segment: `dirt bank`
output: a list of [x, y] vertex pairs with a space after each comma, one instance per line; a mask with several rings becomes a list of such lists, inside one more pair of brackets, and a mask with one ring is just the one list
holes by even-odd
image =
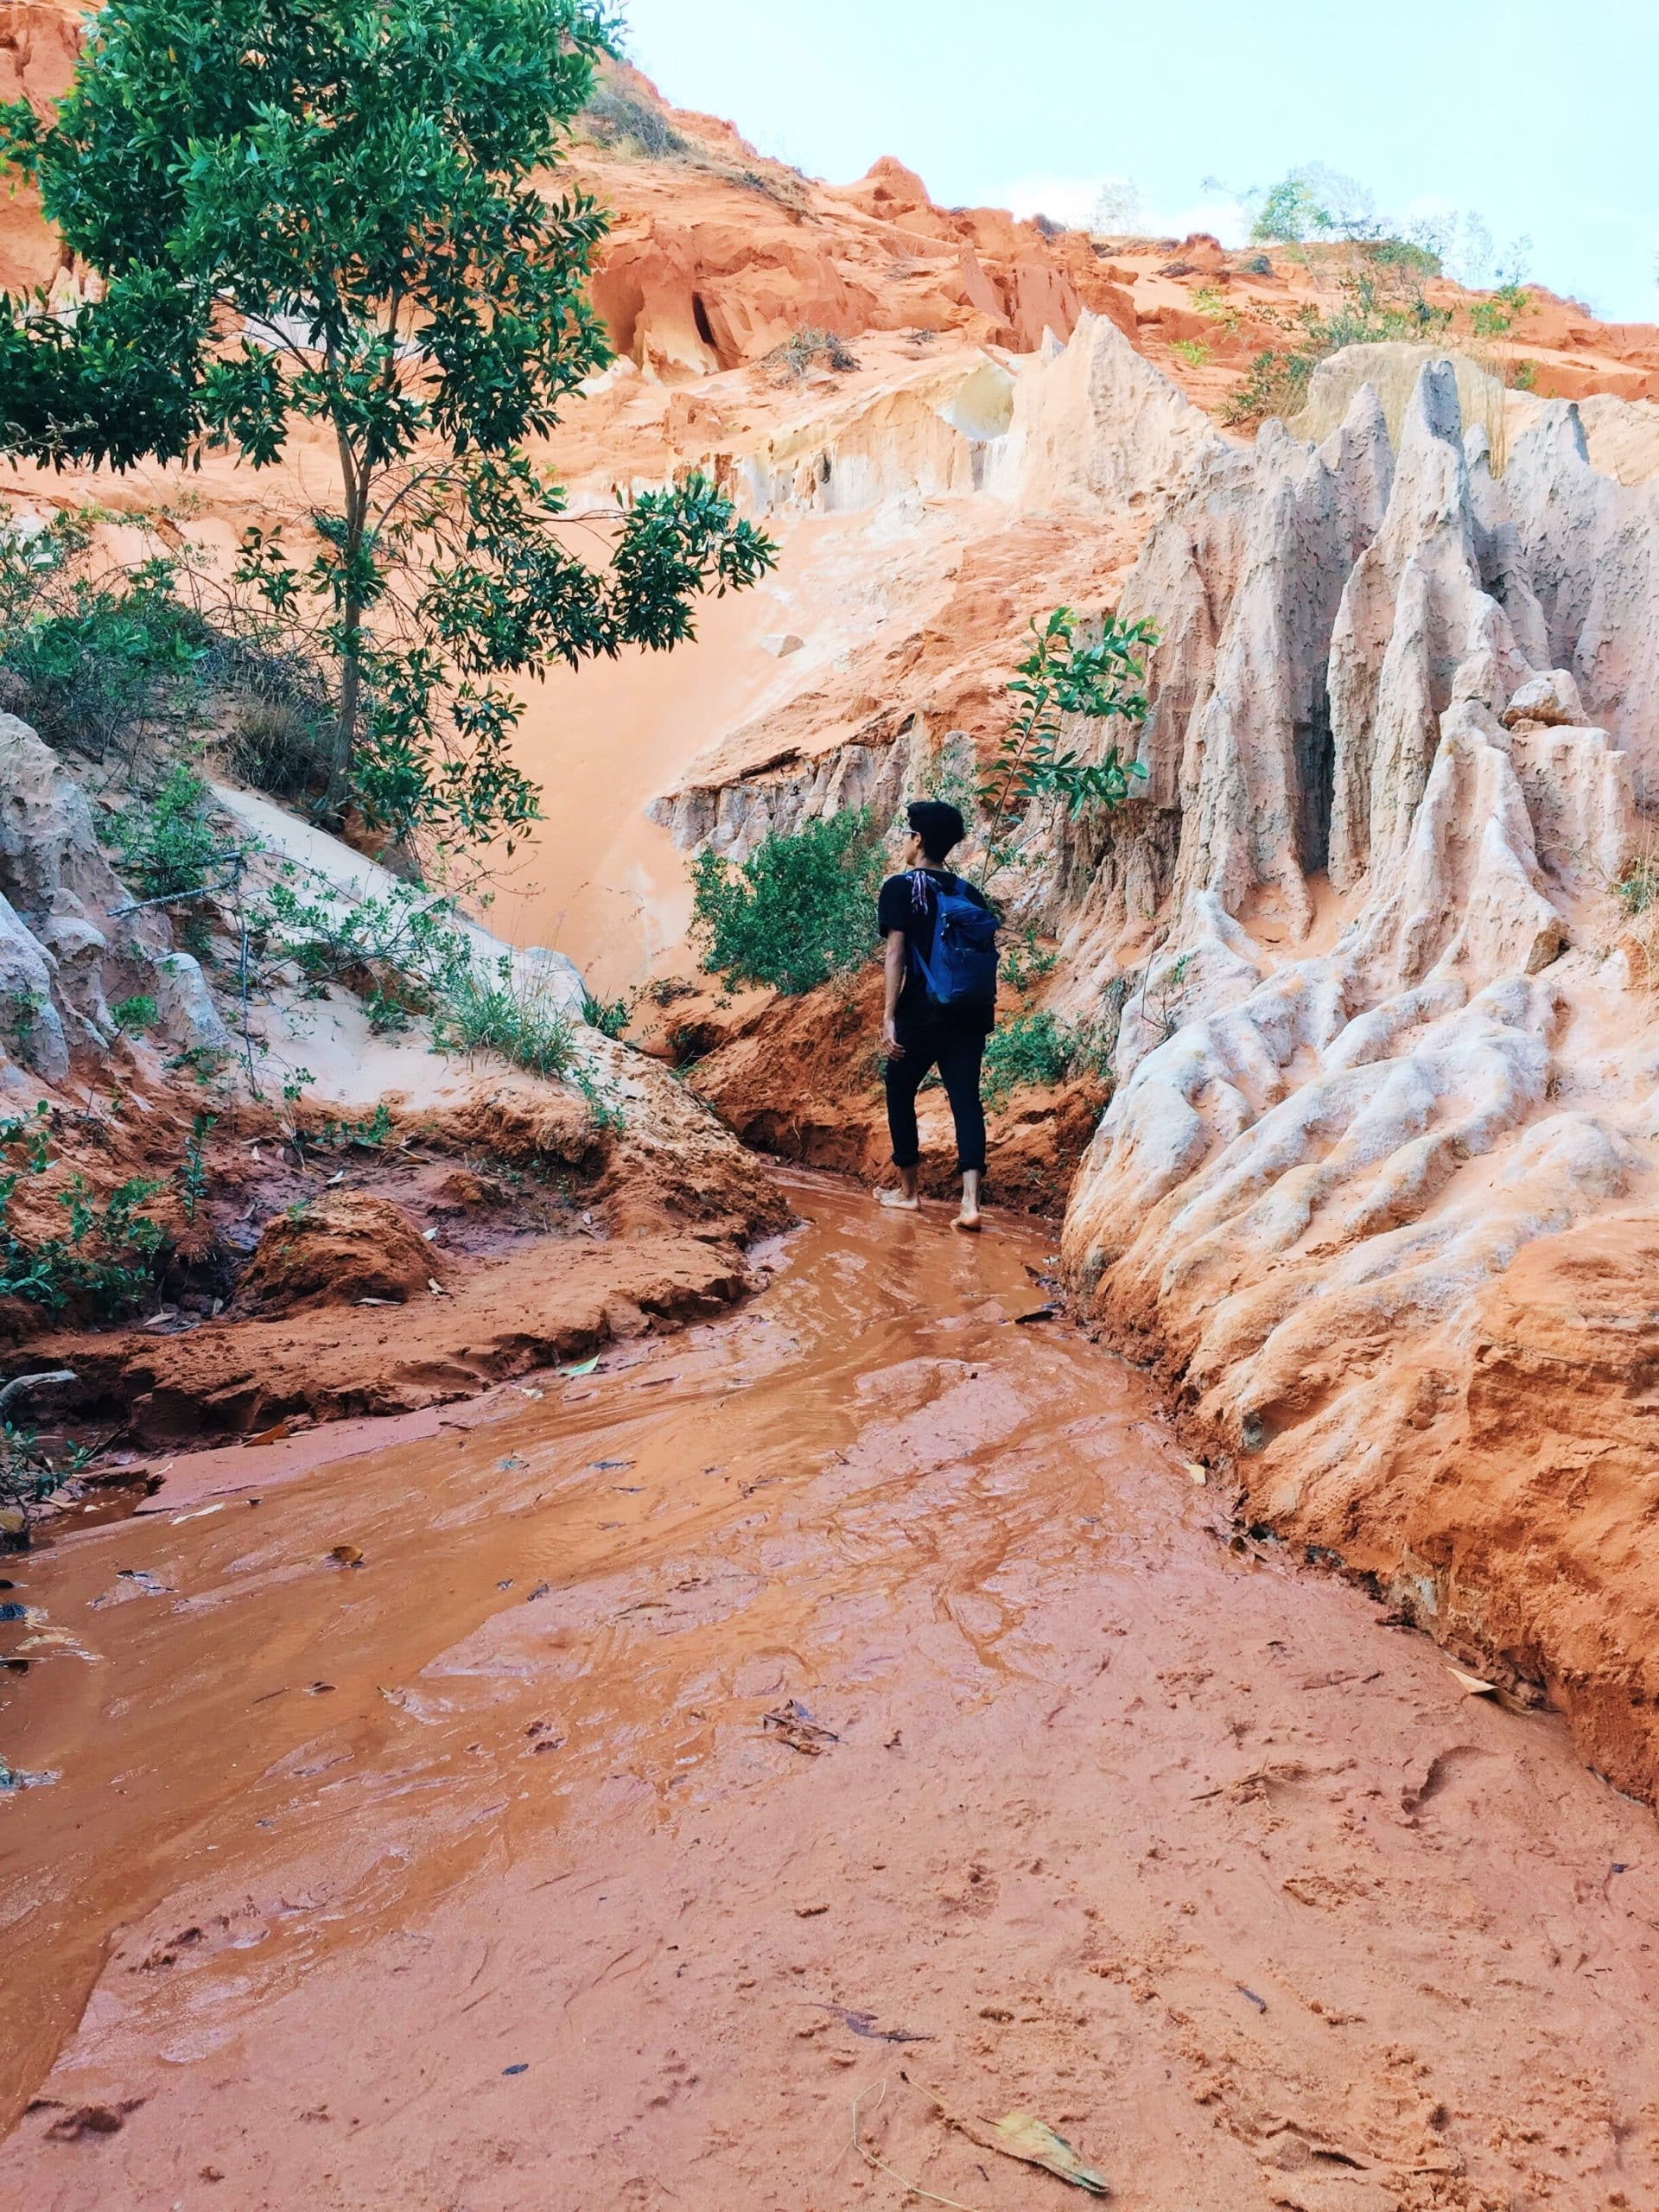
[[[791, 1162], [845, 1173], [873, 1185], [891, 1178], [891, 1142], [887, 1121], [880, 1044], [883, 977], [874, 956], [863, 969], [796, 999], [749, 992], [730, 1007], [711, 985], [673, 998], [658, 1010], [645, 1003], [636, 1017], [636, 1035], [683, 1064], [687, 1084], [745, 1144]], [[1110, 1094], [1104, 1079], [1089, 1075], [1052, 1085], [1021, 1084], [987, 1098], [990, 1202], [1045, 1217], [1060, 1215], [1076, 1170]], [[933, 1082], [918, 1097], [924, 1190], [941, 1198], [958, 1188], [954, 1133], [944, 1090]]]
[[[505, 1074], [427, 1111], [385, 1111], [372, 1126], [309, 1116], [285, 1122], [257, 1103], [233, 1100], [200, 1141], [199, 1194], [166, 1189], [152, 1201], [172, 1245], [159, 1294], [134, 1324], [92, 1329], [48, 1324], [41, 1308], [10, 1300], [0, 1313], [0, 1374], [71, 1370], [74, 1382], [32, 1396], [29, 1416], [54, 1459], [65, 1438], [98, 1434], [116, 1453], [92, 1469], [104, 1480], [137, 1452], [257, 1432], [297, 1416], [324, 1421], [449, 1403], [505, 1378], [717, 1311], [748, 1288], [747, 1248], [786, 1224], [785, 1202], [767, 1176], [710, 1125], [710, 1141], [613, 1131], [552, 1086]], [[156, 1089], [143, 1116], [58, 1113], [68, 1162], [106, 1185], [132, 1166], [170, 1160], [190, 1130], [188, 1096]], [[51, 1192], [34, 1195], [34, 1213], [50, 1226]]]
[[1297, 1572], [1282, 1552], [1236, 1556], [1221, 1500], [1192, 1479], [1133, 1370], [1028, 1312], [1041, 1243], [1006, 1230], [970, 1245], [820, 1184], [789, 1189], [811, 1219], [768, 1293], [740, 1316], [608, 1357], [570, 1399], [295, 1478], [270, 1507], [241, 1496], [70, 1540], [18, 1574], [32, 1673], [8, 1682], [7, 1759], [59, 1778], [0, 1804], [12, 1871], [7, 2093], [25, 2115], [0, 2153], [0, 2201], [9, 2204], [523, 2208], [900, 2206], [895, 2173], [979, 2212], [1060, 2201], [1060, 2184], [985, 2147], [980, 2117], [1030, 2109], [1075, 2143], [1131, 2212], [1481, 2212], [1645, 2205], [1659, 2186], [1659, 1859], [1652, 1820], [1581, 1770], [1561, 1723], [1465, 1697], [1440, 1654], [1340, 1584]]

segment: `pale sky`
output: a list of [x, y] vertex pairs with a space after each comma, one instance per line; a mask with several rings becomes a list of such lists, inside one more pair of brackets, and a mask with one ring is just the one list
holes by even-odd
[[726, 116], [761, 149], [831, 182], [850, 181], [887, 152], [918, 171], [943, 204], [995, 204], [1084, 221], [1105, 177], [1133, 179], [1158, 231], [1205, 227], [1242, 239], [1242, 216], [1202, 181], [1213, 175], [1236, 188], [1274, 182], [1297, 164], [1317, 161], [1360, 180], [1390, 216], [1475, 211], [1498, 248], [1529, 235], [1528, 275], [1613, 320], [1659, 321], [1659, 0], [1398, 0], [1360, 9], [1330, 0], [1167, 0], [1133, 7], [1103, 0], [624, 0], [632, 56], [673, 103]]

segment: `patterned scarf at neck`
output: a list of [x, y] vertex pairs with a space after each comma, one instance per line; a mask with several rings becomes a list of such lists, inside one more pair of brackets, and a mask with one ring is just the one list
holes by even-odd
[[924, 868], [918, 868], [911, 871], [909, 877], [913, 911], [918, 914], [926, 912], [929, 903], [929, 887], [933, 880], [932, 873]]

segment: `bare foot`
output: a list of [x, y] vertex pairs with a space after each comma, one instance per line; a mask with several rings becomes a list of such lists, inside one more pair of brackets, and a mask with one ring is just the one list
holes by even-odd
[[979, 1233], [982, 1225], [979, 1212], [976, 1210], [969, 1211], [964, 1208], [954, 1220], [952, 1225], [955, 1230], [965, 1233]]
[[916, 1211], [919, 1211], [919, 1200], [917, 1197], [908, 1196], [901, 1190], [882, 1190], [877, 1193], [879, 1204], [885, 1208]]

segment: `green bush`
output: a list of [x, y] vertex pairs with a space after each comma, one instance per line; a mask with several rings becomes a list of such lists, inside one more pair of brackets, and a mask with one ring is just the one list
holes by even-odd
[[[1036, 803], [1049, 817], [1060, 811], [1074, 819], [1096, 810], [1111, 811], [1128, 801], [1147, 771], [1131, 756], [1150, 709], [1143, 690], [1146, 657], [1157, 642], [1157, 632], [1149, 619], [1125, 625], [1110, 608], [1088, 626], [1065, 607], [1028, 624], [1030, 649], [1006, 688], [1010, 696], [1007, 724], [995, 762], [981, 779], [977, 798], [986, 821], [982, 843], [991, 865], [987, 880], [1018, 858], [1040, 823], [1017, 824]], [[1103, 724], [1122, 721], [1124, 734], [1087, 761], [1066, 744], [1068, 734], [1078, 721]], [[1098, 636], [1080, 641], [1079, 632], [1097, 627]]]
[[28, 686], [28, 715], [48, 741], [102, 760], [111, 753], [127, 756], [147, 728], [187, 721], [200, 702], [207, 639], [200, 618], [175, 596], [175, 565], [163, 558], [146, 561], [130, 571], [92, 568], [90, 524], [82, 516], [71, 516], [30, 537], [0, 537], [0, 662]]
[[442, 1001], [434, 1007], [430, 1020], [435, 1049], [454, 1054], [490, 1049], [530, 1072], [550, 1078], [570, 1075], [575, 1062], [574, 1027], [546, 991], [528, 989], [516, 981], [510, 957], [501, 957], [493, 980], [483, 980], [470, 968], [456, 975]]
[[1109, 1066], [1101, 1039], [1090, 1025], [1066, 1023], [1047, 1011], [1023, 1014], [997, 1028], [986, 1044], [982, 1084], [985, 1103], [1000, 1110], [1015, 1088], [1027, 1085], [1052, 1088], [1077, 1075], [1092, 1072], [1103, 1079], [1109, 1077]]
[[0, 1424], [0, 1510], [7, 1511], [7, 1521], [0, 1523], [0, 1551], [27, 1546], [32, 1510], [45, 1501], [58, 1486], [62, 1478], [37, 1447], [36, 1433], [6, 1421]]
[[624, 1036], [632, 1018], [632, 1002], [631, 995], [612, 1001], [597, 999], [590, 993], [583, 992], [582, 1020], [589, 1026], [612, 1039], [620, 1039]]
[[[510, 957], [502, 957], [493, 976], [480, 976], [473, 938], [458, 918], [453, 899], [396, 882], [382, 895], [346, 904], [321, 879], [308, 888], [307, 872], [289, 861], [270, 885], [251, 924], [261, 969], [292, 961], [317, 996], [336, 983], [362, 996], [375, 1030], [405, 1029], [413, 1015], [429, 1019], [434, 1050], [452, 1055], [490, 1049], [533, 1074], [572, 1084], [587, 1097], [596, 1127], [620, 1128], [620, 1111], [600, 1092], [578, 1056], [575, 1026], [546, 988], [517, 982]], [[627, 1008], [597, 1008], [609, 1019]], [[353, 1141], [383, 1142], [358, 1132]]]
[[1370, 259], [1381, 268], [1396, 270], [1420, 279], [1437, 277], [1443, 274], [1441, 255], [1429, 245], [1408, 239], [1385, 237], [1376, 241], [1367, 248]]
[[115, 1003], [111, 1008], [111, 1016], [119, 1029], [130, 1034], [142, 1034], [155, 1027], [159, 1018], [158, 1005], [154, 996], [137, 995]]
[[99, 1206], [90, 1196], [79, 1172], [53, 1197], [67, 1215], [64, 1234], [26, 1244], [16, 1236], [10, 1221], [10, 1203], [19, 1189], [45, 1173], [53, 1164], [49, 1111], [42, 1105], [32, 1117], [0, 1122], [0, 1294], [17, 1297], [56, 1316], [73, 1305], [86, 1307], [99, 1319], [118, 1319], [153, 1289], [166, 1239], [163, 1230], [139, 1210], [165, 1186], [157, 1179], [135, 1178], [124, 1182]]
[[159, 898], [198, 893], [221, 872], [225, 852], [208, 816], [208, 789], [203, 779], [181, 764], [175, 764], [157, 789], [143, 800], [136, 800], [114, 817], [110, 834], [120, 855], [123, 871], [143, 898]]
[[1375, 239], [1381, 231], [1371, 193], [1356, 180], [1317, 162], [1301, 164], [1265, 191], [1249, 195], [1255, 203], [1250, 237], [1252, 244], [1296, 244], [1316, 238]]
[[1314, 368], [1322, 360], [1349, 346], [1397, 340], [1422, 340], [1443, 334], [1452, 320], [1450, 311], [1430, 305], [1421, 289], [1421, 272], [1403, 264], [1384, 264], [1383, 276], [1368, 269], [1341, 281], [1342, 303], [1332, 315], [1325, 319], [1311, 302], [1300, 308], [1295, 341], [1287, 349], [1267, 349], [1255, 357], [1245, 379], [1230, 397], [1222, 419], [1230, 425], [1242, 427], [1274, 415], [1285, 419], [1300, 411]]
[[688, 141], [674, 130], [661, 110], [627, 92], [613, 80], [599, 82], [580, 114], [580, 122], [589, 139], [601, 147], [629, 157], [659, 160], [686, 156], [691, 150]]
[[1001, 965], [1002, 980], [1019, 995], [1027, 995], [1058, 967], [1059, 955], [1056, 949], [1040, 944], [1033, 928], [1027, 927], [1021, 937], [1008, 943], [1003, 950]]
[[738, 869], [706, 851], [694, 862], [692, 936], [701, 945], [701, 965], [732, 988], [746, 985], [768, 986], [787, 995], [799, 995], [864, 963], [876, 948], [877, 934], [874, 902], [883, 868], [882, 850], [868, 810], [809, 821], [798, 832], [772, 831]]
[[463, 986], [472, 964], [471, 940], [457, 921], [454, 900], [410, 884], [394, 883], [384, 894], [346, 903], [325, 880], [290, 861], [283, 863], [251, 918], [256, 952], [262, 967], [289, 962], [297, 967], [313, 996], [338, 983], [364, 998], [375, 1032], [406, 1029], [412, 1014], [428, 1013]]

